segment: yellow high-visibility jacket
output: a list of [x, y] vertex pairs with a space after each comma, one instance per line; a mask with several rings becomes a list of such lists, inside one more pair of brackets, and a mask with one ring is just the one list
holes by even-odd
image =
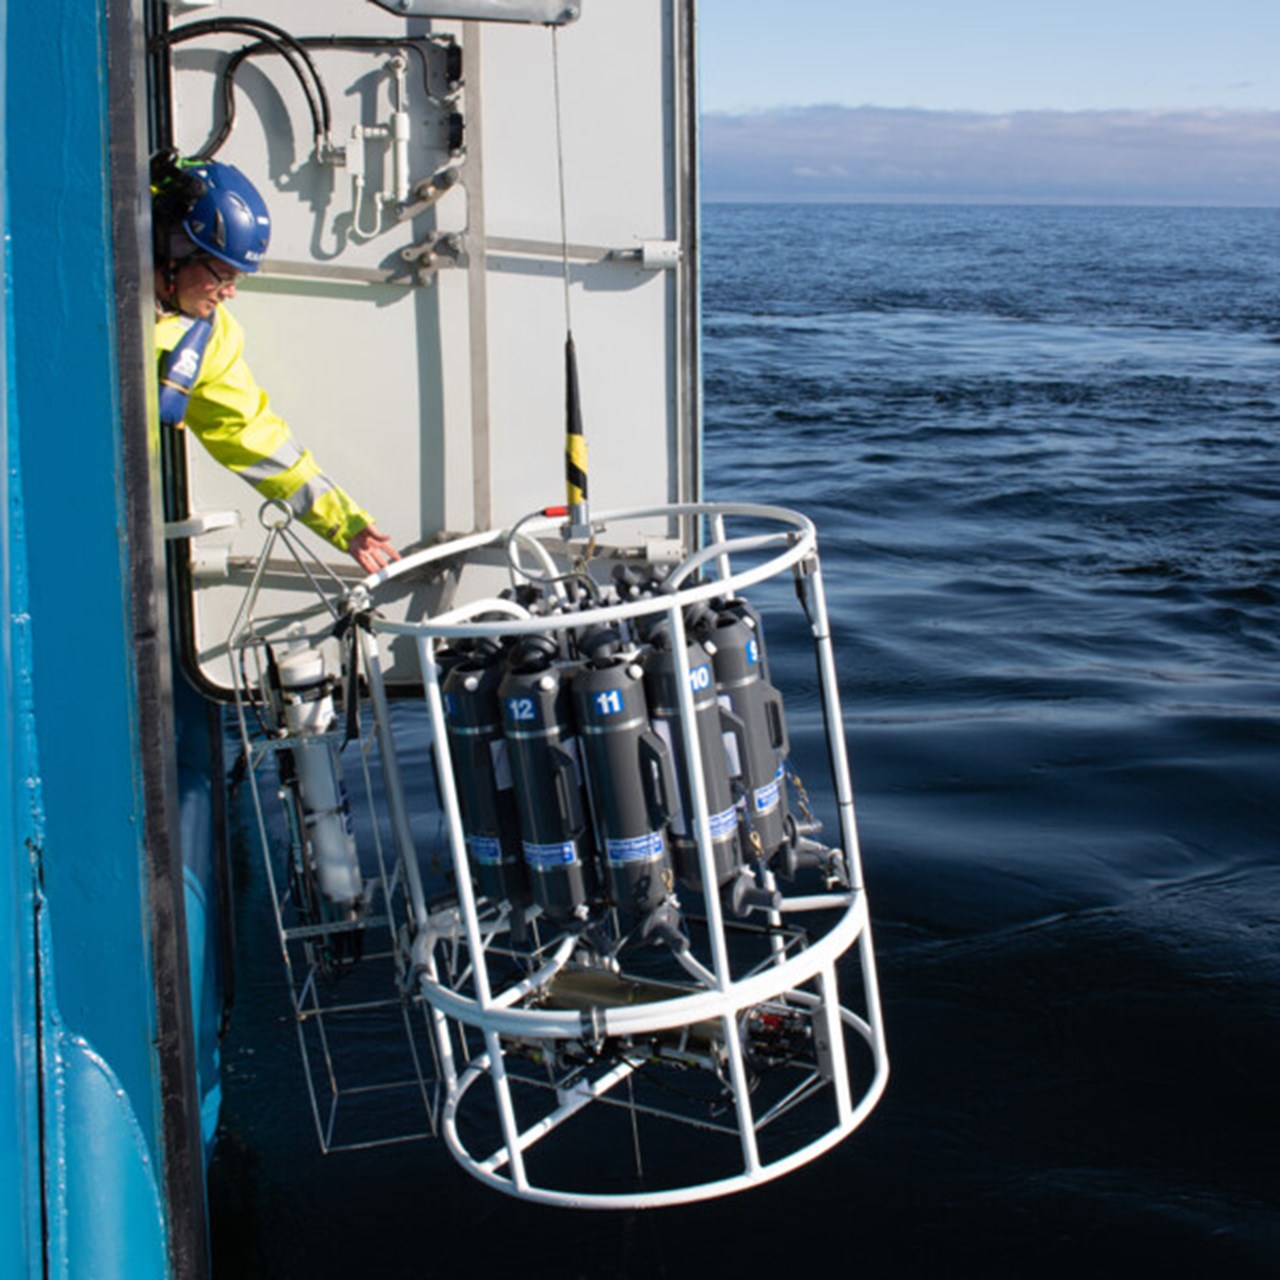
[[[215, 311], [213, 329], [193, 384], [182, 425], [191, 430], [216, 461], [247, 480], [264, 498], [284, 501], [298, 520], [345, 553], [352, 537], [374, 520], [322, 471], [310, 453], [295, 442], [286, 423], [272, 411], [266, 394], [258, 387], [243, 357], [244, 331], [221, 304]], [[182, 314], [161, 314], [157, 319], [155, 338], [161, 364], [193, 322]]]

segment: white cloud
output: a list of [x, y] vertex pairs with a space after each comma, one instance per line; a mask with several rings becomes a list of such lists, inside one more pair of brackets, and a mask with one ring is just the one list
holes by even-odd
[[1177, 110], [988, 113], [864, 107], [818, 106], [739, 114], [709, 113], [703, 119], [703, 189], [706, 199], [927, 199], [1280, 205], [1280, 111]]

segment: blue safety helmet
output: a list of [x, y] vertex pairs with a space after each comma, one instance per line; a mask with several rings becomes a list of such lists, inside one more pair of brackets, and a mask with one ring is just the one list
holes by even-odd
[[181, 224], [182, 229], [199, 251], [210, 255], [245, 273], [256, 273], [269, 244], [271, 224], [266, 204], [254, 185], [234, 166], [214, 161], [182, 166], [183, 179], [193, 179], [192, 187], [199, 192]]

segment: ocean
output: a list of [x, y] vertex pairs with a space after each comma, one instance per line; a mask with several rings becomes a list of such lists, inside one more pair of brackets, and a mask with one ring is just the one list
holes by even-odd
[[[861, 1131], [824, 1159], [776, 1184], [720, 1202], [643, 1214], [583, 1214], [518, 1205], [477, 1186], [435, 1144], [321, 1158], [305, 1107], [274, 942], [242, 970], [226, 1057], [231, 1070], [212, 1191], [217, 1277], [452, 1277], [465, 1272], [591, 1280], [793, 1272], [932, 1278], [962, 1266], [985, 1276], [1274, 1275], [1280, 1267], [1280, 1183], [1274, 1150], [1280, 1014], [1280, 210], [768, 204], [707, 206], [703, 226], [706, 496], [794, 506], [815, 519], [838, 649], [848, 740], [893, 1071], [885, 1098]], [[802, 682], [776, 663], [801, 764], [818, 749]], [[241, 938], [266, 920], [244, 851]], [[769, 633], [773, 650], [803, 638], [785, 625]]]

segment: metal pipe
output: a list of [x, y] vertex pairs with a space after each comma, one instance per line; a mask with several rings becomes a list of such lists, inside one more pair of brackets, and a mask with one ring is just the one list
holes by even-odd
[[812, 626], [818, 663], [821, 692], [826, 710], [826, 730], [842, 840], [847, 866], [850, 888], [861, 892], [863, 885], [859, 843], [854, 812], [854, 802], [845, 743], [836, 664], [821, 571], [815, 554], [795, 571], [807, 573], [813, 607]]
[[461, 812], [448, 742], [447, 729], [438, 671], [430, 639], [420, 637], [417, 650], [424, 687], [424, 696], [430, 715], [433, 739], [436, 748], [437, 770], [447, 827], [454, 860], [455, 881], [462, 910], [463, 924], [471, 954], [478, 1003], [483, 1010], [491, 1006], [492, 996], [485, 951], [471, 879]]
[[724, 934], [722, 906], [714, 887], [718, 882], [705, 781], [687, 651], [687, 640], [681, 605], [677, 601], [668, 610], [673, 660], [676, 673], [679, 715], [689, 777], [689, 791], [694, 810], [692, 828], [696, 836], [701, 879], [706, 889], [704, 893], [712, 955], [716, 990], [723, 992], [731, 985], [732, 979]]
[[402, 777], [390, 721], [390, 711], [376, 638], [371, 632], [360, 627], [359, 640], [373, 706], [375, 728], [382, 764], [393, 838], [399, 860], [403, 868], [415, 927], [422, 928], [429, 918], [405, 798]]

